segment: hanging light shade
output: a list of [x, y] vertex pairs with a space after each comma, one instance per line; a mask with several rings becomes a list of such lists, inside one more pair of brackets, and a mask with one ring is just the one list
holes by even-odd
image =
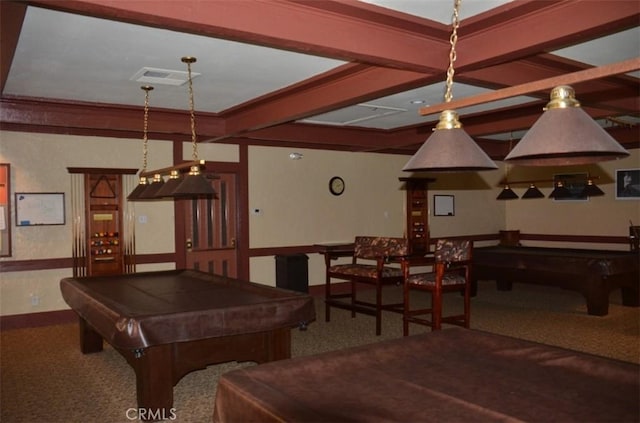
[[[443, 110], [440, 115], [439, 121], [433, 133], [402, 169], [404, 171], [473, 171], [497, 169], [497, 166], [463, 129], [455, 110]], [[452, 17], [452, 33], [450, 39], [451, 47], [449, 57], [449, 66], [447, 70], [446, 89], [444, 99], [447, 104], [453, 99], [452, 91], [454, 71], [454, 62], [456, 58], [457, 31], [459, 26], [459, 16], [460, 0], [454, 0], [454, 9]]]
[[549, 198], [559, 199], [572, 197], [571, 196], [571, 192], [565, 187], [563, 181], [559, 181], [554, 184], [554, 189], [549, 196]]
[[147, 178], [143, 176], [139, 176], [139, 182], [138, 184], [131, 193], [127, 196], [127, 200], [132, 201], [136, 201], [140, 199], [140, 195], [146, 190], [147, 186]]
[[139, 194], [139, 199], [144, 200], [152, 200], [157, 199], [156, 193], [163, 187], [165, 183], [163, 178], [161, 174], [155, 173], [153, 177], [148, 183], [145, 190]]
[[199, 166], [191, 166], [187, 175], [183, 177], [181, 182], [173, 192], [171, 196], [176, 198], [193, 197], [215, 197], [217, 192], [212, 188], [211, 183], [201, 172]]
[[572, 87], [565, 85], [554, 88], [551, 92], [549, 103], [545, 107], [544, 112], [510, 153], [506, 156], [505, 161], [520, 165], [531, 166], [553, 166], [586, 164], [622, 158], [628, 156], [629, 152], [625, 149], [586, 113], [580, 106], [579, 101], [575, 99], [575, 93]]
[[595, 196], [603, 196], [604, 192], [598, 187], [594, 184], [592, 179], [590, 177], [587, 181], [587, 183], [581, 193], [584, 196], [592, 197]]
[[141, 89], [145, 91], [144, 109], [143, 128], [143, 166], [140, 174], [138, 186], [127, 196], [127, 200], [132, 201], [138, 201], [148, 186], [148, 181], [147, 177], [142, 175], [146, 170], [147, 165], [148, 147], [148, 123], [149, 101], [149, 92], [154, 89], [152, 86], [142, 86]]
[[497, 169], [497, 166], [488, 156], [462, 128], [457, 112], [453, 110], [446, 110], [441, 113], [439, 121], [433, 133], [403, 168], [402, 171], [472, 171]]
[[522, 199], [544, 198], [544, 194], [537, 188], [535, 184], [531, 183], [529, 187], [525, 193], [523, 194]]
[[[191, 197], [199, 197], [206, 196], [211, 197], [217, 195], [210, 182], [201, 172], [199, 164], [190, 167], [188, 174], [182, 178], [181, 182], [176, 186], [174, 190], [170, 193], [163, 194], [163, 196], [178, 198]], [[189, 101], [190, 109], [190, 118], [193, 158], [194, 162], [198, 160], [197, 143], [195, 124], [195, 111], [193, 87], [191, 72], [191, 64], [195, 63], [197, 59], [195, 57], [187, 56], [180, 60], [187, 65], [188, 75]]]
[[517, 199], [519, 198], [517, 194], [512, 190], [508, 184], [506, 184], [503, 189], [501, 193], [495, 198], [498, 200], [506, 200]]
[[171, 195], [182, 181], [180, 178], [180, 172], [175, 169], [171, 169], [170, 173], [168, 178], [162, 186], [155, 194], [155, 198], [162, 198], [171, 197]]

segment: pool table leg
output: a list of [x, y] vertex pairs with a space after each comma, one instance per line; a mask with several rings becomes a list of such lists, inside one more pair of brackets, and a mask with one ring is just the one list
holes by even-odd
[[137, 400], [139, 409], [145, 409], [149, 415], [170, 415], [173, 404], [173, 388], [174, 384], [173, 375], [173, 361], [174, 357], [172, 344], [163, 344], [147, 348], [134, 358], [129, 361], [135, 371], [136, 377]]
[[610, 284], [606, 277], [596, 276], [590, 276], [585, 279], [584, 284], [584, 289], [580, 291], [586, 299], [587, 307], [587, 311], [589, 315], [601, 316], [605, 316], [608, 314], [609, 304]]
[[86, 321], [83, 317], [79, 317], [79, 332], [80, 348], [82, 353], [85, 354], [100, 352], [103, 350], [103, 340], [102, 336], [95, 331]]
[[639, 290], [634, 288], [626, 287], [621, 287], [622, 305], [636, 307], [640, 306], [640, 299]]

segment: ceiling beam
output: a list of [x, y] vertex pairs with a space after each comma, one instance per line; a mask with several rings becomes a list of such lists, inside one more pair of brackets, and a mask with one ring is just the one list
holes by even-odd
[[22, 27], [27, 8], [26, 4], [17, 3], [4, 1], [0, 1], [0, 93], [2, 93], [9, 73]]
[[[155, 1], [152, 8], [149, 2], [113, 0], [33, 0], [28, 3], [37, 6], [113, 20], [247, 43], [347, 61], [353, 61], [429, 73], [440, 68], [441, 57], [446, 57], [449, 47], [447, 27], [439, 23], [406, 15], [404, 20], [400, 19], [398, 13], [377, 7], [378, 21], [368, 21], [353, 15], [345, 16], [319, 7], [313, 2], [281, 0], [253, 1], [222, 0], [208, 1], [191, 0], [173, 1]], [[394, 25], [383, 24], [385, 15], [391, 15]], [[422, 27], [422, 32], [415, 31], [417, 20]], [[322, 1], [323, 5], [341, 2]], [[431, 67], [431, 63], [438, 63], [437, 67]], [[357, 10], [356, 5], [352, 5], [351, 10]]]
[[[0, 122], [4, 125], [29, 125], [34, 127], [65, 128], [71, 130], [92, 129], [98, 131], [112, 131], [116, 127], [118, 131], [142, 134], [143, 126], [143, 111], [142, 107], [64, 101], [30, 98], [20, 98], [5, 96], [0, 99]], [[155, 108], [149, 114], [149, 130], [156, 133], [175, 134], [187, 140], [191, 139], [188, 112]], [[200, 136], [211, 137], [224, 133], [224, 121], [210, 114], [198, 113], [198, 132]]]
[[[490, 22], [481, 15], [461, 22], [456, 69], [461, 71], [469, 67], [478, 68], [525, 57], [545, 51], [552, 51], [575, 43], [597, 38], [637, 26], [640, 14], [637, 2], [625, 0], [595, 1], [580, 1], [574, 0], [552, 1], [527, 0], [513, 3], [513, 8], [536, 5], [536, 10], [531, 10], [526, 13], [518, 14], [510, 13], [504, 18]], [[499, 10], [508, 11], [511, 2]]]
[[231, 114], [222, 114], [226, 119], [226, 136], [237, 136], [252, 131], [303, 118], [391, 94], [395, 92], [418, 87], [427, 83], [429, 78], [423, 74], [410, 71], [402, 71], [385, 68], [357, 65], [349, 65], [351, 71], [347, 73], [338, 75], [333, 74], [328, 78], [324, 78], [316, 83], [310, 83], [306, 81], [298, 86], [290, 87], [286, 90], [286, 96], [276, 96], [265, 101], [258, 101]]

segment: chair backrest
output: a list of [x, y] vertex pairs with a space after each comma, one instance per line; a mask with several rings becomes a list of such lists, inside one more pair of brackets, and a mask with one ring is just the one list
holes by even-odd
[[472, 244], [470, 240], [457, 240], [439, 239], [437, 242], [434, 254], [435, 260], [437, 262], [456, 262], [471, 260]]
[[355, 238], [354, 257], [366, 259], [375, 259], [379, 257], [403, 256], [408, 254], [409, 246], [407, 238], [383, 237], [358, 236]]

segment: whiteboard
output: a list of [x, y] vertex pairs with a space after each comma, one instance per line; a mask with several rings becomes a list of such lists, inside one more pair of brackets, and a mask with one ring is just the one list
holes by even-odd
[[64, 193], [15, 193], [16, 215], [16, 226], [54, 225], [65, 225]]

